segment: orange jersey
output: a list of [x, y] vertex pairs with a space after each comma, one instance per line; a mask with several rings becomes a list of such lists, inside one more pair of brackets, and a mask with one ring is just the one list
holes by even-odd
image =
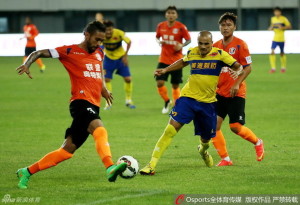
[[191, 39], [190, 35], [185, 25], [177, 21], [176, 21], [172, 27], [170, 27], [169, 28], [167, 20], [163, 22], [159, 23], [156, 30], [156, 38], [162, 38], [161, 40], [166, 42], [162, 44], [162, 48], [161, 53], [159, 60], [159, 62], [170, 65], [171, 64], [180, 59], [183, 57], [182, 50], [178, 51], [174, 51], [174, 46], [179, 43], [182, 44], [184, 38], [186, 41]]
[[102, 87], [102, 73], [103, 71], [102, 66], [103, 56], [103, 52], [100, 48], [93, 53], [89, 53], [84, 50], [77, 45], [66, 46], [58, 47], [54, 49], [49, 49], [50, 52], [53, 58], [59, 58], [60, 62], [64, 65], [69, 74], [71, 83], [71, 101], [78, 99], [86, 100], [95, 105], [99, 107], [100, 106], [100, 102]]
[[[248, 47], [246, 43], [242, 40], [234, 36], [232, 41], [226, 46], [223, 45], [223, 41], [222, 39], [214, 43], [213, 46], [222, 49], [227, 52], [233, 57], [244, 67], [245, 67], [251, 64], [252, 62]], [[235, 81], [230, 75], [228, 71], [228, 69], [224, 68], [221, 73], [218, 84], [217, 89], [217, 93], [222, 96], [225, 97], [230, 97], [230, 90], [233, 85], [234, 85]], [[236, 96], [245, 98], [246, 96], [246, 83], [244, 80], [240, 85], [239, 91], [238, 92]]]
[[25, 36], [27, 40], [26, 47], [36, 47], [35, 37], [39, 34], [39, 32], [35, 25], [34, 24], [30, 24], [28, 25], [24, 25], [23, 29], [24, 31]]

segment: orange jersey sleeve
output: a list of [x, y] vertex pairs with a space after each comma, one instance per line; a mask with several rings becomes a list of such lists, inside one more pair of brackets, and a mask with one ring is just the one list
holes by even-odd
[[72, 45], [70, 46], [64, 46], [49, 50], [53, 58], [59, 58], [60, 62], [62, 63], [69, 74], [71, 83], [71, 101], [78, 99], [86, 100], [95, 105], [99, 107], [100, 103], [102, 87], [102, 71], [103, 53], [100, 48], [93, 53], [89, 53], [84, 50], [76, 45]]
[[175, 51], [174, 46], [179, 43], [181, 44], [183, 43], [183, 39], [188, 40], [192, 39], [191, 38], [189, 33], [188, 30], [185, 25], [177, 21], [175, 22], [174, 26], [170, 27], [169, 28], [168, 23], [169, 22], [166, 21], [159, 23], [156, 30], [156, 38], [161, 38], [161, 42], [162, 41], [166, 42], [162, 44], [161, 54], [160, 55], [159, 62], [166, 64], [171, 64], [180, 59], [183, 57], [182, 50], [178, 51]]
[[27, 40], [26, 47], [36, 47], [35, 37], [39, 34], [39, 32], [35, 25], [33, 24], [28, 24], [30, 25], [25, 25], [23, 28], [25, 36]]
[[[247, 44], [242, 40], [236, 37], [234, 37], [232, 41], [228, 45], [224, 46], [223, 44], [223, 40], [220, 40], [213, 44], [213, 46], [224, 50], [230, 54], [233, 57], [244, 67], [245, 67], [251, 64], [252, 62], [249, 50]], [[218, 84], [217, 93], [222, 96], [226, 97], [230, 97], [230, 90], [233, 85], [235, 81], [230, 75], [227, 68], [223, 68], [221, 73]], [[240, 86], [237, 96], [245, 98], [246, 96], [246, 83], [247, 82], [243, 81]]]

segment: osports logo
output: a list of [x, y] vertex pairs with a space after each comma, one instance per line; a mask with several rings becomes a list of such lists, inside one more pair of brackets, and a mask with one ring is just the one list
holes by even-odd
[[185, 195], [183, 194], [182, 194], [178, 196], [177, 197], [174, 202], [174, 204], [178, 205], [183, 203], [185, 199]]

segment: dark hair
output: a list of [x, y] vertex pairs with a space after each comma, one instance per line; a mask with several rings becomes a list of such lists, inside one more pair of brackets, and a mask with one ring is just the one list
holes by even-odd
[[103, 24], [107, 27], [113, 27], [114, 25], [114, 23], [112, 21], [108, 20], [104, 20]]
[[272, 10], [274, 11], [278, 10], [278, 11], [282, 12], [282, 9], [280, 7], [276, 7]]
[[218, 22], [220, 24], [224, 21], [229, 20], [233, 21], [233, 22], [235, 26], [237, 21], [237, 17], [234, 13], [228, 12], [227, 12], [223, 14], [220, 18]]
[[175, 5], [172, 6], [168, 6], [166, 10], [164, 11], [167, 12], [169, 10], [175, 10], [177, 13], [178, 11]]
[[100, 22], [96, 21], [91, 21], [93, 22], [88, 23], [84, 29], [84, 30], [82, 31], [87, 32], [91, 34], [93, 34], [97, 31], [104, 32], [104, 34], [106, 29], [105, 25]]

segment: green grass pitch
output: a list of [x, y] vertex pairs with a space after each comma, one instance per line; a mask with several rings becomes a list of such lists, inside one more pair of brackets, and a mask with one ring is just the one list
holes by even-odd
[[[33, 79], [17, 75], [15, 68], [21, 63], [22, 57], [0, 57], [0, 149], [0, 171], [1, 175], [0, 190], [0, 200], [8, 193], [12, 198], [40, 198], [39, 204], [89, 205], [96, 204], [129, 204], [134, 205], [173, 204], [174, 194], [299, 194], [300, 186], [300, 134], [299, 130], [300, 98], [300, 82], [299, 55], [288, 55], [288, 68], [286, 73], [268, 74], [269, 64], [268, 55], [253, 55], [253, 70], [247, 81], [248, 91], [246, 110], [246, 125], [264, 140], [266, 155], [262, 162], [255, 161], [255, 152], [252, 145], [230, 132], [227, 119], [222, 129], [227, 140], [228, 149], [235, 166], [206, 168], [197, 151], [198, 137], [193, 136], [193, 124], [186, 125], [177, 135], [157, 166], [157, 174], [153, 176], [138, 176], [129, 180], [120, 178], [114, 183], [109, 183], [106, 178], [104, 167], [95, 151], [93, 139], [89, 137], [85, 144], [76, 152], [73, 158], [64, 162], [53, 168], [41, 172], [31, 177], [28, 190], [18, 190], [15, 170], [33, 164], [47, 153], [58, 148], [62, 144], [65, 130], [70, 125], [71, 119], [68, 109], [70, 90], [68, 74], [57, 59], [43, 59], [47, 67], [45, 74], [39, 73], [36, 63], [31, 68]], [[130, 110], [125, 107], [123, 80], [118, 76], [114, 76], [113, 83], [114, 105], [110, 111], [101, 111], [100, 115], [108, 131], [114, 161], [123, 155], [131, 155], [138, 159], [141, 167], [147, 164], [155, 144], [168, 122], [168, 116], [160, 114], [163, 103], [157, 93], [153, 73], [157, 63], [158, 56], [129, 56], [134, 85], [133, 99], [138, 109]], [[216, 163], [220, 160], [212, 146], [210, 151]], [[184, 69], [184, 81], [188, 78], [189, 68]]]

